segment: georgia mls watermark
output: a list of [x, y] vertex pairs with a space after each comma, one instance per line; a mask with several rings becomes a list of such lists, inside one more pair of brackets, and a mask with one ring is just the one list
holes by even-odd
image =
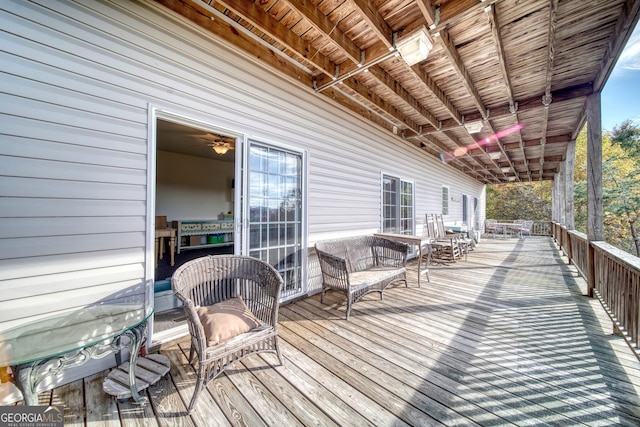
[[57, 405], [55, 406], [4, 406], [0, 407], [0, 427], [63, 427], [64, 423], [64, 406]]

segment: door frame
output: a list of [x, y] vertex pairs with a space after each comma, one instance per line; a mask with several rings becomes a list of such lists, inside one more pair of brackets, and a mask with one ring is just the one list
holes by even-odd
[[235, 248], [238, 254], [248, 255], [250, 251], [249, 216], [249, 205], [243, 201], [248, 200], [249, 192], [249, 155], [252, 142], [267, 147], [297, 155], [301, 157], [301, 213], [301, 239], [300, 243], [301, 257], [301, 282], [300, 291], [294, 295], [289, 295], [282, 298], [282, 302], [297, 298], [307, 294], [308, 290], [308, 169], [309, 156], [308, 150], [274, 141], [257, 136], [245, 135], [241, 142], [241, 149], [236, 155], [236, 184], [240, 178], [242, 185], [236, 185], [234, 207], [240, 212], [241, 218], [236, 224], [236, 235], [240, 236], [240, 246]]

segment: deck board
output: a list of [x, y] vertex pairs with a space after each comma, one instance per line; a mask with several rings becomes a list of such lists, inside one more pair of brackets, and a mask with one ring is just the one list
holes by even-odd
[[463, 261], [430, 267], [430, 281], [418, 289], [414, 265], [410, 268], [409, 287], [402, 285], [388, 287], [381, 301], [378, 294], [370, 294], [354, 305], [349, 322], [345, 320], [345, 296], [330, 291], [322, 304], [318, 295], [281, 306], [279, 332], [284, 363], [281, 367], [274, 353], [255, 356], [238, 363], [219, 378], [208, 385], [192, 414], [186, 414], [196, 375], [187, 362], [189, 341], [183, 339], [165, 346], [160, 351], [172, 360], [170, 374], [144, 392], [151, 402], [144, 409], [127, 401], [119, 402], [102, 393], [102, 373], [39, 395], [40, 403], [65, 404], [66, 425], [103, 425], [107, 426], [314, 425], [384, 426], [415, 425], [640, 425], [640, 363], [621, 338], [613, 334], [611, 322], [596, 300], [586, 297], [586, 285], [573, 267], [568, 265], [549, 238], [486, 239]]

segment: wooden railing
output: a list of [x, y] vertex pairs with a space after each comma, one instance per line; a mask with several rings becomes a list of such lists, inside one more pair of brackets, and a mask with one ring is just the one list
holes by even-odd
[[532, 228], [532, 235], [541, 236], [551, 236], [551, 230], [552, 226], [551, 225], [552, 223], [548, 221], [534, 221]]
[[585, 234], [572, 230], [567, 230], [555, 222], [552, 226], [554, 239], [568, 258], [570, 263], [574, 264], [581, 274], [593, 287], [589, 292], [593, 291], [593, 296], [597, 297], [613, 322], [614, 329], [623, 336], [636, 355], [640, 360], [640, 258], [631, 255], [605, 242], [597, 241], [589, 242]]
[[[534, 221], [532, 227], [531, 234], [538, 236], [552, 236], [552, 230], [553, 224], [549, 221]], [[504, 220], [500, 219], [499, 222], [506, 222], [510, 223], [515, 221], [513, 220]]]

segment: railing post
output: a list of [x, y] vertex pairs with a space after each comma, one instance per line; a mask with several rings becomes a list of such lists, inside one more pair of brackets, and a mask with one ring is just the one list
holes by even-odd
[[587, 273], [586, 271], [587, 279], [587, 295], [590, 297], [594, 297], [594, 291], [596, 282], [595, 277], [595, 250], [593, 246], [588, 241], [587, 252]]

